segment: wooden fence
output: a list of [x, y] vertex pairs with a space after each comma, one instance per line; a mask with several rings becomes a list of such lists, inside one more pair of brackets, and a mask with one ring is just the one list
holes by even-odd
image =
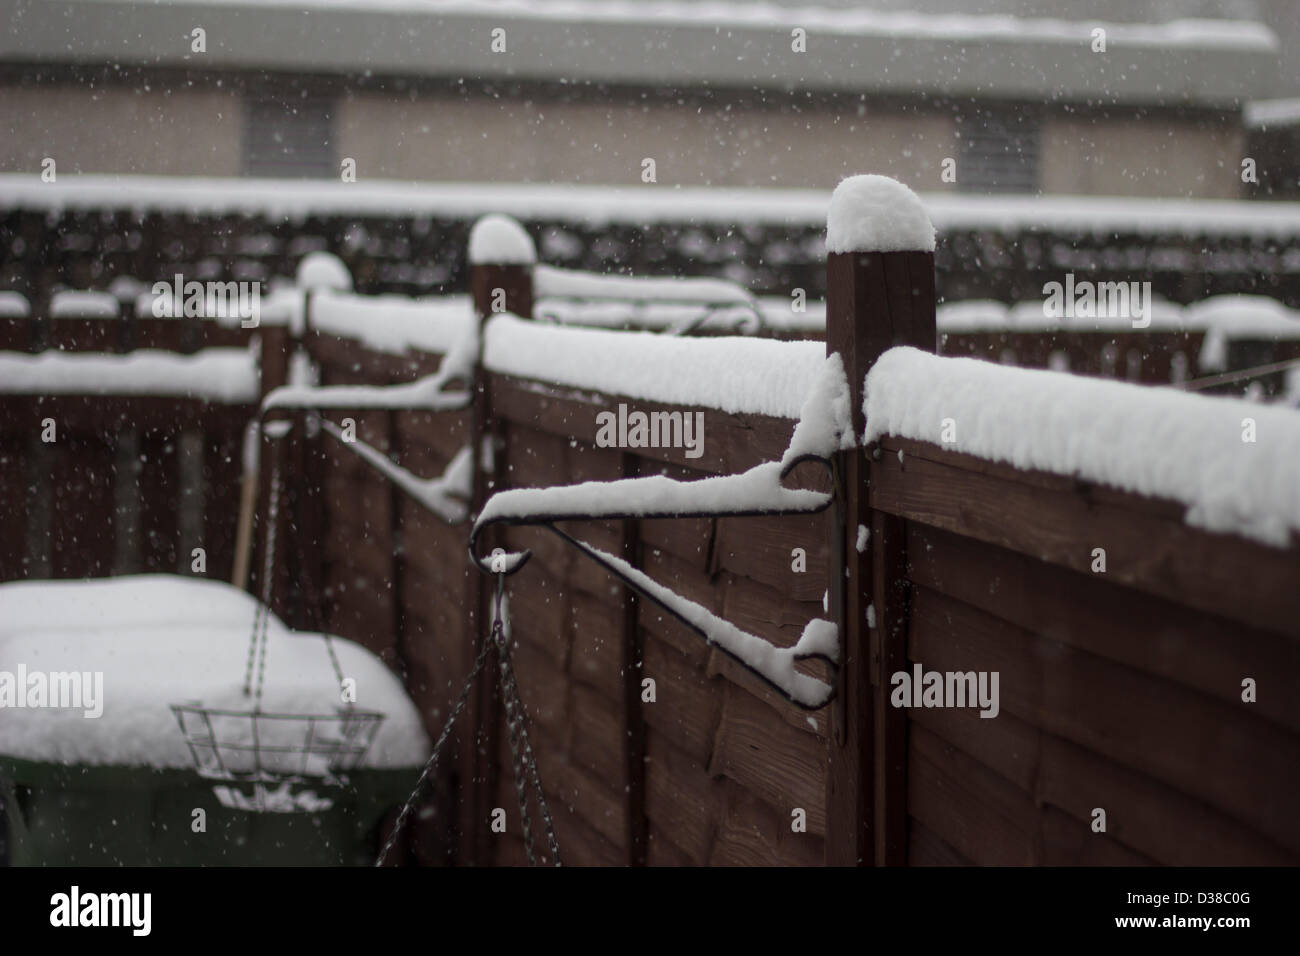
[[[1184, 525], [1181, 506], [1050, 474], [1025, 471], [906, 438], [884, 437], [877, 446], [841, 454], [836, 466], [843, 490], [833, 511], [810, 517], [592, 521], [564, 526], [754, 635], [788, 647], [827, 601], [844, 643], [836, 702], [821, 711], [803, 711], [553, 536], [528, 527], [503, 530], [492, 544], [535, 551], [528, 568], [510, 579], [515, 663], [565, 863], [608, 864], [1295, 863], [1300, 860], [1300, 825], [1290, 811], [1300, 776], [1300, 711], [1290, 690], [1300, 678], [1300, 546], [1274, 548]], [[209, 575], [227, 577], [233, 561], [242, 435], [255, 403], [194, 398], [18, 394], [0, 396], [0, 491], [6, 502], [0, 577], [93, 575], [145, 569], [189, 571], [187, 526], [201, 516]], [[363, 643], [402, 674], [432, 733], [441, 728], [485, 626], [489, 583], [466, 559], [467, 527], [444, 524], [363, 462], [301, 423], [277, 450], [287, 495], [273, 606], [295, 626], [323, 628]], [[331, 419], [354, 418], [359, 438], [419, 475], [439, 475], [464, 446], [479, 456], [472, 512], [497, 490], [660, 474], [686, 479], [734, 473], [782, 456], [796, 421], [702, 407], [708, 442], [697, 460], [674, 448], [598, 448], [595, 416], [626, 401], [645, 411], [687, 409], [493, 371], [490, 360], [476, 372], [474, 406], [461, 412], [332, 408]], [[495, 682], [478, 686], [442, 781], [405, 848], [408, 861], [510, 865], [524, 859]], [[845, 358], [857, 433], [862, 433], [861, 384], [877, 358], [895, 344], [937, 348], [932, 253], [834, 254], [828, 260], [827, 348]], [[294, 350], [310, 356], [322, 385], [406, 383], [438, 371], [444, 355], [414, 347], [381, 348], [350, 332], [317, 328], [308, 296], [305, 324], [262, 327], [257, 396], [289, 380]], [[1001, 672], [1002, 714], [988, 721], [965, 709], [900, 709], [888, 705], [889, 675], [919, 662], [931, 670]], [[480, 263], [470, 270], [475, 311], [486, 322], [498, 289], [516, 316], [533, 311], [529, 267]], [[121, 337], [123, 319], [49, 326], [52, 343], [148, 342], [167, 328]], [[110, 491], [120, 455], [141, 461], [135, 492]], [[1111, 574], [1089, 573], [1090, 547], [1100, 539], [1111, 553]], [[117, 498], [134, 500], [131, 535], [114, 534]], [[1260, 678], [1259, 703], [1242, 704], [1240, 680]], [[56, 420], [60, 440], [42, 444], [39, 422]], [[507, 809], [507, 833], [490, 830], [493, 809]], [[1094, 831], [1095, 809], [1106, 810], [1107, 830]]]

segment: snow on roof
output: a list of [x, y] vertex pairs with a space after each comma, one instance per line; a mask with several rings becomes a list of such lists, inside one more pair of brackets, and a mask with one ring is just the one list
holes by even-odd
[[[1266, 94], [1276, 73], [1277, 37], [1260, 21], [1232, 17], [1159, 21], [1166, 9], [1151, 9], [1146, 23], [1122, 12], [1111, 21], [1036, 17], [911, 9], [887, 10], [808, 3], [784, 5], [726, 0], [402, 0], [194, 0], [166, 4], [141, 0], [51, 0], [24, 5], [14, 28], [0, 35], [0, 60], [74, 62], [217, 70], [275, 70], [283, 72], [557, 82], [577, 86], [608, 81], [627, 85], [921, 94], [1040, 97], [1046, 89], [1056, 98], [1112, 102], [1229, 104]], [[1107, 56], [1123, 62], [1104, 68], [1092, 50], [1092, 30], [1106, 29]], [[207, 48], [201, 55], [174, 38], [187, 36], [196, 23], [207, 30]], [[501, 56], [487, 53], [492, 29], [506, 29], [509, 46]], [[807, 53], [793, 48], [792, 29], [806, 30]]]
[[1244, 121], [1247, 127], [1259, 129], [1286, 128], [1300, 124], [1300, 98], [1278, 99], [1254, 101], [1246, 104], [1244, 111]]
[[910, 251], [934, 252], [935, 247], [935, 231], [920, 199], [911, 189], [894, 179], [882, 175], [867, 174], [845, 178], [833, 191], [827, 216], [826, 249], [832, 253]]
[[485, 329], [484, 364], [493, 371], [564, 386], [671, 404], [712, 408], [734, 413], [749, 413], [797, 419], [806, 395], [825, 362], [825, 345], [819, 342], [789, 342], [737, 337], [685, 338], [642, 332], [611, 331], [546, 325], [505, 315], [492, 318]]
[[124, 354], [84, 353], [48, 351], [33, 355], [0, 351], [0, 393], [33, 395], [43, 394], [93, 395], [100, 394], [169, 396], [232, 404], [255, 402], [258, 396], [259, 378], [255, 358], [249, 350], [232, 348], [211, 348], [187, 355], [155, 350], [141, 350]]
[[[245, 709], [252, 705], [241, 693], [255, 604], [251, 596], [227, 584], [168, 575], [145, 575], [90, 581], [9, 582], [0, 586], [0, 672], [102, 672], [102, 717], [86, 718], [84, 709], [7, 707], [0, 725], [0, 754], [50, 762], [181, 768], [193, 766], [193, 758], [168, 705], [193, 701]], [[336, 637], [334, 644], [343, 672], [356, 680], [359, 707], [386, 713], [364, 764], [373, 767], [407, 767], [422, 764], [430, 746], [417, 712], [395, 675], [373, 654], [353, 642]], [[340, 691], [320, 635], [291, 632], [273, 615], [268, 622], [264, 711], [333, 714]]]
[[[1187, 507], [1185, 519], [1190, 525], [1285, 547], [1300, 526], [1300, 415], [1292, 409], [1059, 373], [1010, 367], [973, 359], [939, 357], [910, 347], [886, 351], [866, 376], [864, 406], [867, 422], [863, 444], [891, 435], [931, 442], [944, 448], [1027, 469], [1080, 478], [1154, 498], [1178, 501]], [[1256, 442], [1243, 441], [1243, 422], [1248, 417], [1256, 422]], [[951, 419], [956, 440], [943, 442], [946, 419]]]
[[[78, 175], [45, 184], [28, 174], [0, 174], [0, 207], [42, 209], [127, 209], [205, 214], [247, 214], [300, 222], [313, 215], [439, 216], [466, 219], [506, 209], [518, 219], [581, 223], [586, 225], [667, 223], [762, 224], [825, 227], [830, 199], [822, 189], [664, 187], [651, 190], [592, 185], [458, 183], [380, 181], [349, 183], [324, 180]], [[1300, 235], [1300, 203], [1226, 200], [1145, 199], [1097, 196], [978, 196], [936, 192], [919, 196], [938, 232], [975, 229], [1145, 235], [1244, 235], [1287, 239]]]
[[536, 249], [532, 239], [517, 220], [505, 215], [493, 213], [483, 216], [474, 223], [469, 235], [467, 256], [469, 264], [530, 265], [537, 261]]

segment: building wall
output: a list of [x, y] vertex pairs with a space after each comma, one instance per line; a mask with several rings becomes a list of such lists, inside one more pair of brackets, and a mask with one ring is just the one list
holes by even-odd
[[1064, 194], [1202, 198], [1238, 198], [1242, 197], [1241, 160], [1246, 156], [1244, 131], [1210, 121], [1157, 116], [1139, 119], [1050, 118], [1044, 125], [1040, 157], [1040, 183], [1044, 192]]
[[[494, 181], [640, 185], [643, 159], [654, 158], [658, 184], [827, 188], [846, 175], [866, 170], [889, 174], [924, 192], [953, 188], [940, 178], [942, 159], [958, 156], [958, 126], [951, 111], [907, 109], [897, 105], [758, 105], [724, 99], [635, 102], [632, 93], [601, 99], [589, 93], [567, 100], [546, 96], [472, 96], [441, 92], [409, 94], [354, 92], [340, 98], [335, 116], [337, 156], [356, 160], [358, 178], [449, 181]], [[160, 82], [150, 91], [123, 86], [7, 86], [0, 95], [0, 172], [37, 171], [44, 156], [55, 157], [60, 172], [233, 176], [240, 175], [244, 104], [234, 90], [167, 88]], [[1139, 119], [1049, 114], [1042, 120], [1039, 183], [1049, 193], [1233, 198], [1241, 195], [1240, 164], [1245, 148], [1242, 130], [1223, 121], [1157, 114]]]
[[615, 102], [464, 98], [434, 95], [399, 101], [373, 94], [348, 97], [338, 113], [340, 155], [356, 158], [359, 175], [403, 179], [640, 184], [643, 159], [654, 158], [659, 184], [800, 187], [828, 187], [844, 176], [867, 169], [890, 174], [921, 188], [937, 188], [939, 160], [955, 148], [954, 125], [950, 117], [867, 110], [850, 116], [826, 108], [788, 109]]
[[149, 91], [125, 86], [10, 86], [0, 88], [0, 172], [40, 171], [44, 157], [54, 158], [59, 173], [124, 173], [219, 176], [236, 176], [240, 171], [243, 106], [238, 94], [214, 89], [168, 90], [158, 85]]

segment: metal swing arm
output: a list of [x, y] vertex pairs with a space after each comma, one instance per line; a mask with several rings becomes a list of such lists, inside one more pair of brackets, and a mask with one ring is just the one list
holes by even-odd
[[[492, 496], [472, 528], [469, 544], [470, 557], [483, 573], [507, 576], [518, 572], [531, 557], [531, 550], [510, 554], [499, 551], [485, 558], [478, 555], [478, 540], [485, 529], [495, 525], [544, 527], [573, 546], [647, 600], [651, 601], [797, 706], [806, 710], [818, 710], [834, 699], [839, 658], [838, 630], [834, 623], [820, 618], [808, 622], [797, 644], [785, 649], [740, 629], [697, 603], [681, 597], [627, 562], [557, 528], [556, 521], [783, 516], [816, 514], [832, 505], [837, 495], [783, 488], [779, 483], [799, 464], [813, 460], [825, 466], [835, 479], [831, 459], [807, 453], [781, 462], [768, 462], [740, 474], [684, 483], [660, 476], [546, 489], [511, 489]], [[602, 496], [611, 502], [610, 508], [554, 507], [534, 514], [527, 511], [529, 501], [576, 489], [583, 492], [561, 497]], [[730, 507], [718, 501], [738, 486], [759, 487], [770, 481], [771, 507], [738, 505]], [[612, 505], [615, 499], [626, 499], [626, 492], [644, 489], [672, 501], [673, 506], [634, 511]], [[795, 663], [814, 659], [823, 661], [831, 668], [831, 683], [796, 671]]]
[[449, 390], [446, 386], [462, 377], [460, 373], [444, 374], [440, 372], [409, 383], [389, 386], [284, 386], [269, 393], [262, 404], [261, 418], [264, 429], [274, 423], [267, 420], [274, 415], [298, 411], [306, 413], [328, 435], [390, 481], [417, 503], [450, 525], [462, 524], [468, 518], [473, 476], [473, 455], [470, 446], [463, 446], [448, 464], [442, 475], [423, 479], [366, 442], [346, 437], [342, 428], [320, 414], [325, 409], [427, 411], [463, 411], [473, 405], [472, 391]]

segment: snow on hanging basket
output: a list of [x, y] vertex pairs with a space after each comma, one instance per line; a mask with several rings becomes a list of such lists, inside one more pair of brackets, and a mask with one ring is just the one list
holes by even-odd
[[213, 788], [224, 806], [263, 812], [315, 811], [328, 808], [333, 801], [317, 795], [317, 789], [340, 787], [346, 783], [346, 773], [361, 764], [385, 715], [376, 711], [340, 708], [334, 714], [279, 713], [205, 706], [197, 703], [171, 704], [200, 776], [223, 783]]
[[[318, 795], [317, 789], [337, 789], [347, 784], [346, 773], [361, 764], [386, 714], [346, 704], [328, 713], [284, 712], [263, 709], [266, 652], [271, 618], [271, 582], [275, 565], [275, 541], [282, 481], [278, 443], [271, 478], [262, 574], [262, 593], [254, 615], [242, 698], [251, 699], [251, 707], [225, 706], [192, 701], [171, 705], [201, 777], [220, 781], [213, 789], [223, 806], [256, 812], [311, 812], [330, 808], [334, 800]], [[346, 683], [330, 635], [321, 636], [339, 687]], [[273, 440], [281, 439], [290, 431], [285, 421], [262, 422], [263, 433]]]

